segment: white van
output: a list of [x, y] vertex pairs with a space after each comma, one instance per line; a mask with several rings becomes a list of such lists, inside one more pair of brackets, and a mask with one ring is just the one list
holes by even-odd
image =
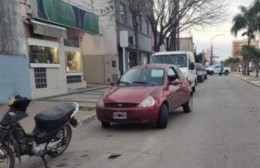
[[151, 63], [159, 63], [172, 64], [178, 66], [180, 70], [181, 70], [185, 77], [187, 77], [189, 81], [192, 88], [193, 92], [195, 92], [195, 87], [197, 83], [197, 76], [195, 70], [195, 57], [193, 53], [192, 52], [184, 51], [168, 51], [166, 52], [156, 52], [152, 57]]

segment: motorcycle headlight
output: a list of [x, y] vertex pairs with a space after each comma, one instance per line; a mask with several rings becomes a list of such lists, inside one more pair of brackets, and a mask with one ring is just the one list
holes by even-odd
[[103, 97], [100, 97], [99, 100], [98, 100], [96, 105], [98, 106], [96, 107], [104, 107]]
[[147, 98], [142, 101], [139, 105], [139, 107], [151, 107], [155, 105], [155, 100], [152, 96], [148, 96]]

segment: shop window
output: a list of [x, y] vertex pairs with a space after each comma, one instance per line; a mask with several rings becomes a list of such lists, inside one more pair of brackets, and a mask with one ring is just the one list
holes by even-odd
[[81, 79], [82, 76], [80, 75], [71, 75], [67, 76], [67, 83], [78, 83], [82, 82]]
[[35, 83], [35, 87], [38, 89], [43, 88], [47, 88], [47, 80], [46, 69], [44, 68], [36, 68], [34, 69]]
[[54, 64], [59, 64], [58, 54], [58, 50], [57, 48], [47, 47], [40, 46], [34, 45], [30, 45], [29, 48], [30, 63], [37, 63]]
[[67, 51], [66, 53], [65, 51], [66, 63], [66, 71], [69, 73], [77, 72], [81, 72], [81, 64], [80, 53], [78, 52], [73, 52]]
[[64, 45], [66, 46], [75, 47], [79, 48], [79, 40], [78, 36], [76, 36], [68, 35], [66, 39], [64, 39]]
[[127, 18], [126, 15], [126, 7], [125, 6], [121, 1], [120, 6], [120, 22], [125, 24], [127, 19], [125, 18]]

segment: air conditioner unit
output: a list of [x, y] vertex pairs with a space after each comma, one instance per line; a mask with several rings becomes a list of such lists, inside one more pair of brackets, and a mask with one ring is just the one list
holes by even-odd
[[27, 10], [27, 15], [32, 15], [32, 10], [30, 9]]
[[129, 36], [128, 41], [129, 41], [129, 45], [135, 45], [135, 36]]

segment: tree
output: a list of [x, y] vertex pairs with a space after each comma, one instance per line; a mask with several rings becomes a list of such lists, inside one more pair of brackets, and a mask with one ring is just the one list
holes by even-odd
[[253, 59], [255, 64], [256, 64], [256, 77], [260, 76], [259, 75], [259, 67], [260, 53], [260, 49], [253, 46], [243, 46], [241, 50], [240, 49], [240, 54], [243, 56], [248, 57], [248, 59]]
[[[233, 19], [233, 24], [231, 29], [231, 33], [235, 36], [237, 36], [237, 34], [239, 31], [243, 31], [242, 36], [245, 36], [245, 34], [248, 38], [248, 46], [250, 46], [251, 42], [251, 40], [255, 38], [255, 34], [259, 29], [259, 20], [257, 16], [257, 13], [260, 11], [257, 11], [258, 5], [259, 0], [256, 0], [252, 5], [248, 7], [242, 6], [239, 7], [240, 11], [240, 13], [234, 16]], [[250, 57], [245, 55], [242, 57], [246, 58], [244, 59], [243, 68], [243, 74], [248, 75], [249, 75], [249, 67]]]
[[240, 60], [240, 58], [236, 57], [238, 58], [231, 57], [221, 62], [221, 64], [223, 64], [225, 66], [237, 66], [239, 64]]
[[[146, 7], [143, 12], [149, 21], [151, 25], [151, 27], [155, 41], [154, 50], [159, 51], [161, 45], [164, 44], [164, 40], [168, 37], [170, 39], [178, 33], [188, 29], [189, 28], [201, 27], [215, 24], [222, 20], [222, 16], [223, 16], [226, 10], [226, 0], [152, 0], [146, 2]], [[168, 49], [171, 47], [167, 47]]]

